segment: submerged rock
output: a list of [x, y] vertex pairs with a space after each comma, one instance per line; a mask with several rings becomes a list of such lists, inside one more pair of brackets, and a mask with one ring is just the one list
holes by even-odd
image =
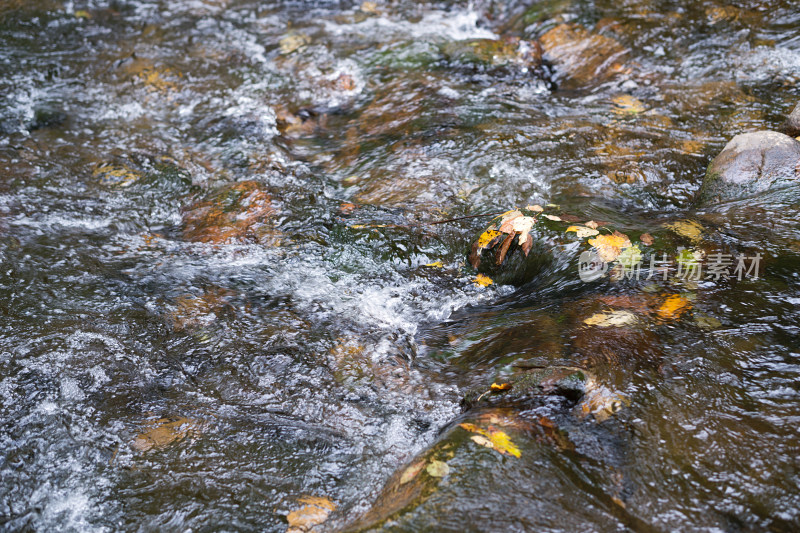
[[540, 39], [544, 54], [544, 59], [550, 62], [556, 67], [558, 77], [566, 77], [562, 85], [568, 88], [585, 85], [593, 82], [602, 83], [618, 73], [624, 72], [625, 68], [622, 64], [626, 57], [628, 51], [613, 38], [589, 32], [578, 24], [562, 24], [546, 32]]
[[800, 165], [800, 142], [784, 134], [770, 131], [760, 131], [738, 135], [731, 140], [722, 151], [712, 162], [708, 169], [698, 196], [699, 203], [705, 204], [743, 198], [767, 191], [798, 184], [798, 165]]
[[241, 243], [253, 242], [263, 244], [274, 241], [276, 234], [268, 220], [275, 214], [270, 197], [262, 185], [254, 181], [242, 181], [223, 187], [207, 199], [191, 205], [183, 214], [184, 227], [183, 232], [184, 239], [191, 241], [218, 244]]

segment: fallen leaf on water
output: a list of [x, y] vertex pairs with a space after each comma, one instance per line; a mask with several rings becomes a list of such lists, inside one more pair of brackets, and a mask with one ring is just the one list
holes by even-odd
[[641, 251], [637, 245], [626, 247], [618, 256], [616, 260], [626, 268], [631, 268], [642, 262], [642, 255]]
[[562, 220], [559, 216], [546, 214], [545, 213], [544, 217], [552, 221], [560, 221]]
[[527, 210], [535, 212], [541, 212], [544, 210], [540, 205], [536, 204], [534, 205], [530, 205], [526, 207]]
[[688, 220], [681, 220], [676, 222], [664, 225], [665, 227], [682, 236], [688, 238], [693, 242], [697, 242], [701, 240], [701, 236], [704, 229], [702, 225], [694, 221]]
[[304, 496], [297, 499], [299, 503], [306, 504], [302, 507], [289, 513], [286, 518], [289, 524], [288, 533], [297, 533], [309, 531], [312, 527], [323, 523], [331, 512], [337, 507], [330, 499], [324, 497]]
[[654, 239], [649, 233], [645, 233], [640, 236], [640, 240], [644, 245], [649, 246], [653, 244], [654, 240]]
[[428, 267], [439, 268], [443, 268], [443, 262], [440, 260], [435, 262], [426, 264], [424, 266]]
[[512, 387], [511, 383], [492, 383], [490, 387], [491, 390], [496, 391], [503, 391], [510, 390]]
[[662, 319], [677, 319], [680, 315], [691, 307], [691, 302], [687, 299], [677, 294], [667, 297], [659, 308], [657, 312], [658, 317]]
[[523, 245], [529, 237], [528, 235], [536, 221], [536, 218], [524, 216], [518, 216], [510, 219], [502, 224], [499, 230], [504, 233], [511, 234], [518, 232], [520, 233], [519, 238], [519, 244]]
[[586, 223], [585, 225], [589, 228], [593, 229], [597, 229], [598, 227], [598, 223], [592, 220], [591, 220], [587, 222]]
[[593, 315], [585, 320], [584, 323], [591, 326], [608, 327], [620, 327], [626, 325], [635, 323], [637, 319], [636, 315], [629, 311], [614, 311], [609, 313], [598, 313]]
[[582, 238], [591, 237], [599, 234], [598, 230], [582, 226], [571, 226], [567, 228], [566, 232], [576, 232], [578, 238]]
[[428, 465], [426, 469], [427, 473], [432, 477], [439, 478], [446, 476], [449, 472], [449, 466], [445, 462], [437, 460], [432, 460]]
[[479, 273], [473, 281], [475, 284], [484, 287], [486, 287], [494, 283], [492, 279], [487, 276]]
[[619, 256], [623, 248], [631, 246], [630, 240], [625, 235], [616, 231], [611, 235], [598, 235], [596, 238], [586, 241], [597, 250], [601, 259], [606, 262], [612, 262]]
[[92, 17], [90, 13], [88, 11], [84, 10], [77, 10], [73, 13], [76, 18], [91, 19]]

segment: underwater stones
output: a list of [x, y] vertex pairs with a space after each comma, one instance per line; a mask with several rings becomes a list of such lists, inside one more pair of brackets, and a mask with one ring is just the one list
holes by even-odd
[[476, 69], [489, 70], [500, 68], [506, 68], [510, 70], [518, 70], [524, 73], [535, 71], [541, 67], [542, 53], [541, 45], [536, 41], [528, 41], [513, 37], [509, 37], [502, 39], [476, 39], [452, 42], [445, 45], [443, 51], [451, 64], [467, 66], [471, 66]]
[[770, 131], [759, 131], [735, 136], [709, 166], [698, 196], [699, 203], [705, 204], [743, 198], [767, 191], [783, 188], [798, 183], [798, 165], [800, 165], [800, 142], [784, 134]]
[[245, 243], [254, 243], [264, 244], [272, 241], [275, 236], [274, 230], [269, 223], [269, 219], [275, 212], [269, 195], [260, 183], [253, 181], [242, 181], [221, 188], [204, 200], [192, 204], [183, 212], [183, 237], [189, 241], [216, 244]]
[[589, 32], [578, 24], [561, 24], [543, 34], [540, 39], [543, 50], [543, 58], [556, 66], [557, 76], [565, 78], [561, 84], [568, 89], [592, 83], [601, 83], [608, 80], [615, 74], [623, 72], [624, 68], [621, 63], [626, 58], [627, 50], [613, 38]]

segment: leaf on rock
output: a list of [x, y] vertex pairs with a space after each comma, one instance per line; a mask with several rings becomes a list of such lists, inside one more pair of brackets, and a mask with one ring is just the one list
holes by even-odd
[[492, 383], [490, 387], [491, 391], [503, 391], [510, 390], [512, 387], [511, 383]]
[[443, 268], [443, 262], [440, 260], [435, 262], [426, 264], [424, 266], [428, 267], [439, 268]]

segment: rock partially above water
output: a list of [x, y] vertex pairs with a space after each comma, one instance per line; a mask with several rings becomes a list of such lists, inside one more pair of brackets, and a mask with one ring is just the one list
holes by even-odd
[[770, 131], [760, 131], [738, 135], [731, 140], [722, 151], [712, 162], [707, 171], [698, 199], [701, 204], [705, 204], [742, 198], [770, 190], [774, 190], [798, 183], [798, 165], [800, 165], [800, 142], [784, 134]]
[[783, 128], [786, 134], [795, 137], [800, 136], [800, 103], [799, 101], [789, 116]]

